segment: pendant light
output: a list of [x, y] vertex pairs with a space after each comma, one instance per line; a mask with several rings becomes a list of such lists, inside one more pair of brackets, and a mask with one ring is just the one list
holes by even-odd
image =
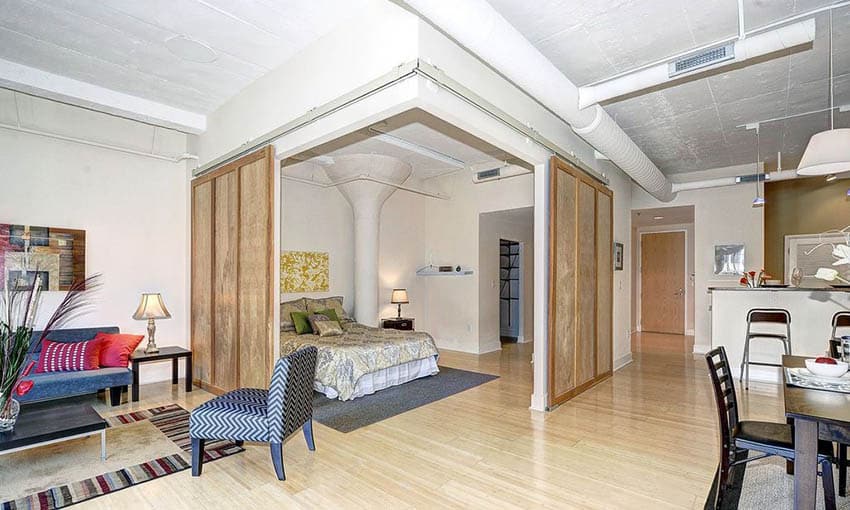
[[821, 132], [812, 136], [804, 152], [797, 170], [797, 175], [827, 175], [850, 171], [850, 128], [834, 129], [834, 96], [833, 73], [833, 12], [829, 10], [829, 74], [830, 96], [830, 130]]
[[760, 126], [757, 124], [755, 128], [757, 138], [756, 141], [756, 156], [755, 161], [756, 165], [755, 182], [756, 191], [755, 196], [752, 202], [752, 207], [755, 208], [763, 207], [766, 203], [764, 196], [759, 194], [759, 183], [761, 180], [761, 173], [759, 161], [760, 157]]

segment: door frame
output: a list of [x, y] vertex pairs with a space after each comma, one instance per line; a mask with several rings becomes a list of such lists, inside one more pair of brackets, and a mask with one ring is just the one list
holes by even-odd
[[642, 252], [643, 236], [647, 234], [680, 233], [684, 233], [684, 251], [685, 259], [683, 280], [684, 296], [683, 294], [684, 303], [682, 331], [685, 336], [688, 332], [687, 326], [691, 299], [689, 287], [689, 282], [690, 266], [688, 254], [689, 238], [687, 229], [681, 228], [671, 228], [658, 230], [638, 231], [638, 240], [636, 253], [634, 254], [637, 263], [636, 280], [636, 290], [635, 294], [637, 315], [636, 328], [638, 332], [642, 331]]

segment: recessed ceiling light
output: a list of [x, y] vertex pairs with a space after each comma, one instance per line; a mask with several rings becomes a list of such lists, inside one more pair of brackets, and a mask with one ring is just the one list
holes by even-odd
[[169, 38], [165, 41], [165, 45], [171, 53], [185, 60], [198, 63], [211, 63], [217, 60], [218, 56], [217, 52], [208, 45], [202, 42], [185, 35], [177, 35]]
[[664, 216], [654, 216], [653, 219], [656, 220], [660, 220], [664, 219]]
[[832, 182], [836, 180], [837, 178], [836, 174], [830, 174], [826, 176], [826, 181], [828, 182]]

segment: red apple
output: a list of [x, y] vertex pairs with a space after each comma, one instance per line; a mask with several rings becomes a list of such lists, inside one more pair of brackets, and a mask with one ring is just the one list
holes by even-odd
[[832, 358], [828, 357], [820, 357], [816, 358], [815, 363], [823, 364], [827, 364], [834, 365], [838, 363]]

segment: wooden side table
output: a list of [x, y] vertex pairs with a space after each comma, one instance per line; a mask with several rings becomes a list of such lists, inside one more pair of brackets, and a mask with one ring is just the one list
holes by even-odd
[[381, 320], [382, 328], [387, 329], [392, 329], [410, 331], [414, 330], [414, 318], [397, 318], [385, 318]]
[[178, 360], [181, 358], [185, 359], [185, 369], [186, 373], [185, 382], [185, 392], [191, 392], [193, 388], [192, 380], [192, 352], [182, 347], [170, 346], [161, 347], [159, 352], [150, 354], [146, 353], [142, 350], [137, 350], [131, 356], [133, 376], [131, 401], [136, 402], [139, 400], [139, 380], [140, 364], [147, 362], [160, 361], [168, 359], [172, 359], [172, 384], [178, 384]]

